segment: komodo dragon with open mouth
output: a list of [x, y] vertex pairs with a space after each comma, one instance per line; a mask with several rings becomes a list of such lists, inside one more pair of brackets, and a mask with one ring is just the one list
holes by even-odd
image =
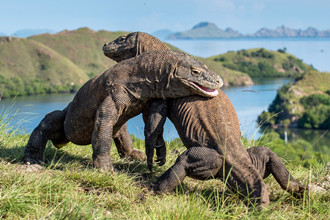
[[[219, 178], [223, 180], [228, 177], [227, 182], [230, 187], [238, 190], [246, 196], [250, 192], [250, 197], [255, 198], [260, 205], [268, 205], [269, 201], [268, 192], [262, 179], [272, 174], [283, 189], [297, 196], [301, 195], [306, 188], [292, 177], [283, 164], [280, 158], [267, 147], [252, 147], [246, 151], [240, 141], [241, 135], [237, 115], [232, 104], [228, 98], [222, 91], [218, 89], [219, 95], [213, 98], [194, 96], [163, 100], [155, 100], [149, 101], [148, 111], [144, 111], [144, 118], [146, 125], [145, 131], [146, 139], [146, 149], [149, 168], [152, 168], [154, 146], [163, 141], [162, 129], [167, 115], [175, 126], [184, 144], [189, 149], [180, 155], [175, 164], [160, 177], [154, 188], [156, 192], [165, 192], [172, 191], [187, 176], [199, 179]], [[118, 62], [141, 53], [168, 47], [153, 36], [140, 32], [135, 32], [125, 36], [121, 36], [103, 47], [104, 54]], [[166, 151], [160, 149], [159, 160], [164, 163], [163, 155]], [[165, 144], [156, 149], [165, 148]]]
[[[23, 161], [28, 164], [37, 163], [42, 161], [44, 151], [47, 140], [54, 140], [59, 143], [59, 136], [65, 137], [65, 139], [79, 145], [83, 145], [92, 144], [93, 154], [93, 166], [105, 170], [113, 170], [110, 154], [110, 149], [113, 137], [127, 120], [137, 115], [141, 112], [148, 100], [156, 98], [174, 98], [196, 94], [208, 97], [216, 96], [218, 93], [216, 89], [222, 86], [223, 82], [220, 76], [210, 71], [199, 61], [184, 53], [167, 50], [146, 53], [119, 63], [103, 73], [91, 79], [82, 86], [66, 109], [66, 111], [64, 123], [57, 125], [57, 121], [49, 120], [47, 115], [34, 130], [31, 135], [25, 150]], [[53, 124], [59, 128], [61, 135], [56, 135], [58, 130], [54, 130]]]

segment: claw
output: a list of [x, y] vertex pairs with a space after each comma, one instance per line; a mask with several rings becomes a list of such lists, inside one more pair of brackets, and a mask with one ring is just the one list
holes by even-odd
[[158, 158], [154, 161], [156, 162], [158, 166], [163, 166], [164, 165], [166, 161], [166, 157], [164, 156], [162, 157], [156, 157]]

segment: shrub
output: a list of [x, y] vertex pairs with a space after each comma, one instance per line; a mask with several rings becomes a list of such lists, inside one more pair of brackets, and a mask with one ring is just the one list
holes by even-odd
[[330, 106], [322, 105], [318, 105], [318, 106], [311, 108], [307, 110], [299, 121], [299, 125], [300, 127], [309, 128], [315, 128], [326, 129], [330, 128]]
[[282, 49], [278, 49], [277, 52], [284, 53], [286, 53], [287, 48], [285, 47]]
[[312, 94], [312, 95], [305, 97], [303, 97], [300, 101], [300, 102], [304, 107], [308, 109], [308, 108], [316, 106], [323, 104], [326, 105], [330, 105], [330, 95], [322, 94]]
[[227, 61], [227, 58], [225, 57], [217, 57], [219, 58], [215, 58], [214, 61], [218, 61], [222, 62]]
[[260, 57], [270, 59], [274, 57], [274, 55], [270, 52], [267, 51], [263, 48], [260, 49], [251, 53], [251, 56], [254, 57]]
[[282, 64], [282, 68], [285, 70], [289, 71], [290, 70], [294, 67], [294, 64], [290, 61], [284, 61]]

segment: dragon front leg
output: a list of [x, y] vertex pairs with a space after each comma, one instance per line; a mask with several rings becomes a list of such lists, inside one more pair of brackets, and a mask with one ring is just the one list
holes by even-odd
[[115, 104], [110, 96], [108, 96], [99, 107], [96, 113], [94, 128], [92, 135], [93, 162], [93, 166], [102, 170], [107, 171], [113, 171], [112, 160], [111, 162], [110, 152], [112, 140], [113, 132], [113, 128], [116, 123], [118, 119], [118, 113]]

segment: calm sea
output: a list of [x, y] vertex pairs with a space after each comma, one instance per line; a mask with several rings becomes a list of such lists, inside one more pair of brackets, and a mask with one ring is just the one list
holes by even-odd
[[[217, 40], [172, 40], [167, 42], [193, 55], [203, 57], [207, 57], [224, 53], [231, 50], [235, 50], [257, 48], [261, 47], [272, 50], [287, 48], [287, 52], [293, 54], [307, 63], [312, 65], [319, 70], [330, 72], [329, 62], [330, 58], [330, 38], [328, 39], [241, 39]], [[262, 111], [267, 110], [268, 105], [272, 102], [276, 95], [276, 91], [284, 84], [289, 82], [289, 79], [254, 79], [255, 84], [251, 86], [223, 88], [223, 90], [231, 100], [237, 112], [240, 122], [240, 127], [244, 136], [251, 139], [256, 139], [261, 136], [262, 132], [258, 129], [256, 121], [258, 116]], [[44, 115], [54, 110], [65, 108], [72, 99], [74, 95], [70, 94], [56, 94], [52, 95], [47, 95], [24, 97], [17, 97], [14, 101], [9, 99], [0, 101], [0, 112], [4, 112], [11, 108], [11, 112], [17, 112], [11, 121], [12, 125], [20, 124], [20, 131], [30, 133], [38, 124]], [[144, 124], [140, 115], [128, 121], [129, 132], [141, 138], [144, 138], [143, 133]], [[290, 131], [290, 138], [302, 137], [309, 141], [315, 140], [315, 137], [321, 137], [324, 131], [297, 130], [295, 131]], [[164, 136], [167, 141], [179, 137], [172, 123], [167, 120], [164, 131]], [[322, 142], [330, 142], [330, 132], [322, 137]]]

